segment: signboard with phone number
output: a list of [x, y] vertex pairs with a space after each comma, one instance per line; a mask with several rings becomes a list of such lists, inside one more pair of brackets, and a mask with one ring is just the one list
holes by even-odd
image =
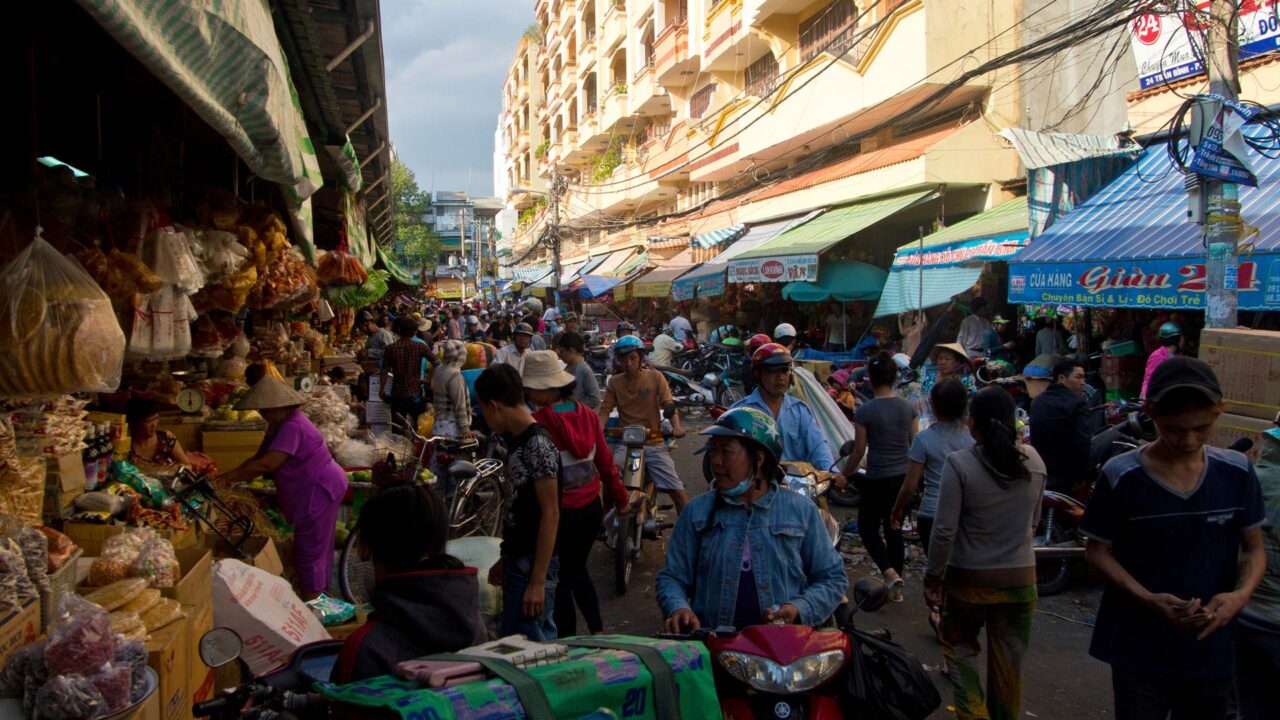
[[[1202, 309], [1206, 307], [1206, 271], [1202, 256], [1136, 261], [1054, 263], [1040, 264], [1009, 264], [1009, 302], [1019, 304], [1061, 304], [1085, 306], [1170, 309]], [[1243, 310], [1280, 310], [1280, 254], [1255, 254], [1240, 259], [1237, 274], [1239, 308]]]
[[[1138, 67], [1142, 89], [1204, 73], [1202, 57], [1210, 0], [1195, 0], [1195, 9], [1180, 13], [1151, 13], [1138, 16], [1130, 26], [1132, 48]], [[1241, 61], [1280, 49], [1280, 21], [1276, 0], [1239, 0], [1238, 18], [1239, 56]]]

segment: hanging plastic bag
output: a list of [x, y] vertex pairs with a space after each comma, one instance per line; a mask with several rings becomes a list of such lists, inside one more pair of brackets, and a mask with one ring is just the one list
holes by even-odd
[[110, 298], [75, 260], [61, 254], [42, 238], [38, 227], [34, 241], [0, 272], [0, 396], [44, 397], [79, 392], [114, 392], [119, 384], [125, 349], [125, 337], [113, 311]]
[[192, 295], [205, 285], [205, 275], [182, 235], [172, 227], [161, 227], [148, 234], [143, 245], [142, 260], [169, 284], [176, 286], [179, 292], [185, 295]]

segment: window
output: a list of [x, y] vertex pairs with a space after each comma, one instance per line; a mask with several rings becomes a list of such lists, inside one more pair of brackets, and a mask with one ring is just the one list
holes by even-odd
[[752, 63], [746, 68], [745, 75], [746, 92], [757, 97], [765, 97], [771, 94], [777, 85], [779, 76], [777, 59], [769, 52], [758, 60]]
[[807, 62], [821, 52], [828, 52], [837, 56], [843, 55], [851, 49], [855, 36], [857, 13], [853, 0], [833, 0], [829, 5], [807, 20], [801, 23], [799, 28], [800, 58], [801, 63]]
[[690, 100], [690, 107], [689, 114], [691, 118], [701, 118], [709, 108], [712, 97], [716, 89], [716, 83], [711, 83], [694, 93]]

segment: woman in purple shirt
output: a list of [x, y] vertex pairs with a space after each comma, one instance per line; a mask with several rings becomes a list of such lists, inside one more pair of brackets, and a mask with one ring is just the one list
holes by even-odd
[[333, 570], [333, 552], [337, 515], [348, 484], [346, 475], [333, 458], [318, 430], [298, 408], [305, 402], [304, 398], [281, 381], [271, 377], [265, 377], [248, 392], [236, 406], [238, 410], [257, 410], [268, 421], [268, 431], [257, 454], [220, 479], [227, 483], [243, 482], [268, 473], [274, 474], [280, 506], [287, 521], [295, 527], [294, 554], [300, 595], [305, 600], [313, 599], [326, 589]]

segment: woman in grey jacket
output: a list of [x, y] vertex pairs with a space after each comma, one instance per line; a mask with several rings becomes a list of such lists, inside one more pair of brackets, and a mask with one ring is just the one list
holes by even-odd
[[435, 371], [431, 381], [432, 397], [434, 412], [434, 426], [432, 432], [435, 436], [462, 438], [471, 437], [471, 406], [466, 382], [460, 373], [467, 356], [466, 345], [458, 340], [449, 340], [444, 343], [441, 364]]
[[[971, 449], [951, 453], [943, 469], [939, 499], [931, 537], [924, 594], [927, 606], [942, 607], [942, 640], [958, 718], [1018, 719], [1021, 693], [1020, 665], [1028, 646], [1036, 597], [1034, 552], [1031, 544], [1045, 485], [1045, 466], [1034, 448], [1017, 444], [1014, 401], [1002, 388], [990, 387], [975, 394], [970, 404], [969, 429], [977, 444]], [[987, 688], [984, 698], [977, 661], [981, 648], [978, 637], [985, 625], [987, 632]]]

